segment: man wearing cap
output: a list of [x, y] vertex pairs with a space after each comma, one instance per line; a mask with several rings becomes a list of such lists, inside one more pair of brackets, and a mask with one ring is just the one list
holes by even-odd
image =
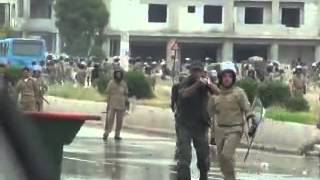
[[292, 79], [292, 87], [291, 87], [293, 95], [302, 95], [306, 93], [306, 79], [302, 72], [302, 66], [298, 65], [295, 70], [295, 73]]
[[210, 108], [209, 106], [209, 111], [213, 111], [215, 115], [215, 125], [214, 129], [217, 148], [218, 159], [221, 170], [225, 180], [236, 180], [235, 173], [234, 159], [234, 155], [239, 144], [245, 129], [246, 120], [254, 117], [250, 112], [250, 104], [244, 90], [240, 88], [235, 86], [236, 78], [236, 70], [233, 63], [227, 64], [227, 63], [222, 65], [221, 71], [218, 75], [219, 82], [221, 90], [220, 94], [214, 99], [214, 102]]
[[38, 89], [38, 96], [36, 98], [36, 110], [39, 111], [43, 111], [43, 107], [44, 95], [47, 91], [48, 90], [48, 86], [44, 79], [43, 80], [42, 74], [42, 70], [41, 66], [37, 65], [36, 65], [33, 70], [33, 76], [35, 79], [36, 85]]
[[39, 91], [36, 84], [35, 80], [31, 77], [30, 69], [26, 67], [24, 68], [23, 69], [23, 75], [22, 79], [19, 80], [16, 86], [16, 89], [17, 95], [21, 95], [20, 100], [21, 109], [24, 111], [36, 111], [36, 97], [40, 96], [39, 95]]
[[177, 143], [177, 149], [178, 153], [177, 158], [177, 180], [190, 180], [191, 178], [190, 168], [191, 158], [191, 141], [193, 144], [197, 153], [197, 165], [200, 172], [200, 180], [208, 180], [208, 172], [210, 167], [209, 150], [208, 130], [210, 125], [209, 115], [207, 109], [209, 93], [219, 93], [219, 89], [208, 80], [208, 77], [203, 76], [205, 75], [202, 63], [195, 60], [190, 67], [190, 76], [185, 79], [181, 84], [179, 88], [179, 94], [176, 113]]

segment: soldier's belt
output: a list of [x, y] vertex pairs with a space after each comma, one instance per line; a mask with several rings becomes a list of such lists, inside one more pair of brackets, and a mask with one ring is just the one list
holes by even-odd
[[219, 127], [232, 127], [241, 126], [245, 125], [242, 123], [240, 124], [234, 124], [230, 125], [222, 124], [218, 124]]

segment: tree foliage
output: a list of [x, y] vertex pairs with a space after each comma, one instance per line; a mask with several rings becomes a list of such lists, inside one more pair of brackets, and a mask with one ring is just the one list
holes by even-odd
[[88, 55], [91, 46], [98, 46], [101, 48], [104, 36], [104, 30], [108, 22], [109, 14], [103, 0], [57, 0], [55, 6], [57, 20], [56, 24], [65, 43], [65, 51], [70, 54], [75, 55]]

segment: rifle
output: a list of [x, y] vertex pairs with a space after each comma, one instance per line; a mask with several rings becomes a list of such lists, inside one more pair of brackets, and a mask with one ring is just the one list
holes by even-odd
[[254, 100], [254, 101], [251, 108], [253, 110], [255, 107], [255, 105], [259, 99], [259, 103], [261, 104], [260, 117], [258, 122], [256, 122], [252, 123], [252, 127], [249, 130], [249, 136], [251, 136], [251, 140], [249, 144], [248, 149], [245, 156], [244, 161], [245, 163], [250, 153], [250, 151], [252, 147], [253, 143], [255, 139], [257, 130], [262, 121], [263, 121], [264, 107], [263, 107], [261, 102], [259, 98], [257, 101], [257, 96]]
[[49, 105], [50, 105], [49, 101], [45, 98], [42, 96], [41, 99]]

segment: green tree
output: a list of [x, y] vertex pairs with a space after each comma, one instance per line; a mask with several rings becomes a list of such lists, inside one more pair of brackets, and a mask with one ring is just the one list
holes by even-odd
[[57, 0], [55, 6], [57, 20], [56, 24], [61, 34], [66, 46], [64, 50], [68, 53], [73, 55], [77, 55], [84, 56], [91, 54], [91, 48], [97, 53], [97, 46], [101, 49], [104, 38], [104, 30], [108, 23], [109, 14], [103, 0]]

